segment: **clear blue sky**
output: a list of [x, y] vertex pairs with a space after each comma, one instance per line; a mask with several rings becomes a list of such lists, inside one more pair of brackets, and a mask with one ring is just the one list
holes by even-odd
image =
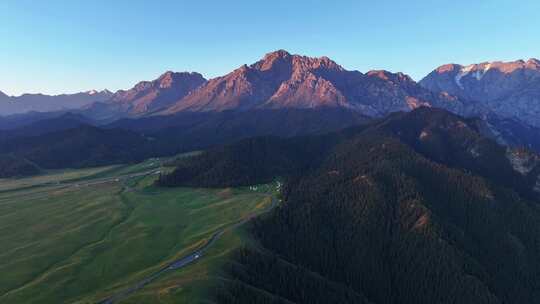
[[0, 90], [13, 96], [26, 92], [60, 93], [107, 88], [111, 90], [130, 87], [139, 80], [154, 79], [165, 70], [201, 72], [207, 78], [221, 75], [245, 63], [252, 63], [268, 52], [278, 49], [311, 56], [328, 56], [350, 70], [386, 69], [405, 72], [417, 80], [441, 64], [452, 62], [464, 64], [491, 60], [512, 60], [540, 56], [540, 0], [505, 1], [489, 0], [362, 1], [272, 0], [221, 1], [201, 0], [195, 1], [47, 0], [1, 0], [0, 7]]

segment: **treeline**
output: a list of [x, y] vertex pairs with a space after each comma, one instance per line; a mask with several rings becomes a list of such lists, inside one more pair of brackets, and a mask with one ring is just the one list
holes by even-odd
[[175, 186], [179, 185], [203, 187], [241, 186], [265, 183], [270, 181], [277, 177], [288, 177], [303, 174], [322, 161], [332, 147], [345, 136], [326, 136], [310, 136], [289, 138], [267, 137], [259, 137], [242, 140], [234, 144], [218, 147], [198, 155], [181, 159], [178, 161], [176, 169], [171, 173], [160, 177], [158, 184], [164, 186]]

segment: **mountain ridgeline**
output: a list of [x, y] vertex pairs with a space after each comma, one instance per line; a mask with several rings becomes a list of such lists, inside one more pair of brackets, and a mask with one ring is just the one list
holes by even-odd
[[239, 250], [231, 259], [225, 270], [230, 280], [223, 282], [214, 294], [218, 303], [517, 303], [535, 303], [540, 295], [540, 215], [538, 195], [539, 156], [531, 152], [503, 147], [482, 135], [476, 119], [465, 119], [442, 110], [421, 108], [408, 113], [398, 113], [364, 126], [348, 129], [329, 135], [285, 139], [261, 138], [246, 140], [182, 160], [175, 172], [161, 177], [160, 183], [169, 186], [215, 186], [248, 185], [278, 178], [286, 180], [282, 193], [283, 201], [273, 213], [252, 222], [250, 231], [260, 244]]
[[456, 64], [443, 65], [432, 72], [418, 83], [432, 92], [440, 93], [445, 92], [464, 100], [468, 100], [472, 107], [479, 113], [496, 115], [502, 118], [516, 119], [536, 127], [540, 127], [540, 61], [536, 59], [530, 59], [526, 61], [521, 60], [510, 62], [486, 62], [464, 66]]
[[[153, 81], [140, 81], [133, 88], [115, 92], [92, 92], [92, 96], [96, 96], [92, 103], [76, 102], [75, 96], [65, 95], [74, 100], [73, 105], [53, 108], [48, 110], [28, 109], [27, 111], [56, 111], [64, 109], [76, 109], [84, 115], [95, 120], [113, 121], [119, 118], [177, 114], [181, 112], [204, 112], [245, 111], [259, 109], [306, 109], [339, 108], [351, 110], [365, 116], [380, 117], [396, 111], [406, 111], [422, 106], [432, 106], [445, 108], [457, 113], [468, 113], [468, 105], [456, 98], [444, 93], [434, 93], [416, 83], [408, 76], [402, 73], [391, 73], [387, 71], [370, 71], [366, 73], [347, 70], [326, 56], [317, 58], [291, 54], [283, 50], [279, 50], [267, 54], [260, 60], [250, 65], [244, 65], [223, 76], [207, 80], [202, 75], [192, 72], [166, 72]], [[5, 102], [10, 105], [23, 105], [20, 101]], [[85, 96], [89, 94], [79, 93]]]
[[72, 94], [51, 95], [37, 94], [24, 94], [20, 96], [8, 96], [0, 91], [0, 116], [36, 112], [52, 112], [64, 110], [76, 110], [94, 103], [107, 100], [112, 96], [112, 92], [105, 90], [101, 91], [91, 91]]
[[[200, 74], [193, 72], [166, 72], [153, 81], [140, 81], [132, 89], [115, 91], [92, 91], [69, 95], [47, 96], [38, 94], [15, 97], [0, 94], [0, 115], [18, 113], [0, 118], [0, 154], [32, 163], [41, 168], [58, 168], [64, 162], [52, 160], [61, 155], [70, 155], [71, 162], [65, 162], [64, 167], [132, 161], [145, 157], [160, 156], [221, 145], [255, 136], [274, 136], [285, 137], [328, 133], [390, 115], [396, 112], [406, 112], [421, 107], [441, 108], [465, 117], [478, 117], [477, 127], [482, 134], [504, 145], [540, 151], [540, 125], [535, 121], [539, 116], [537, 84], [540, 77], [538, 60], [486, 63], [468, 66], [448, 65], [440, 67], [418, 83], [405, 74], [385, 71], [370, 71], [365, 73], [347, 70], [327, 57], [306, 57], [279, 50], [267, 54], [255, 63], [244, 65], [226, 75], [207, 80]], [[93, 156], [87, 153], [76, 153], [67, 145], [57, 145], [56, 155], [44, 155], [53, 151], [46, 147], [45, 139], [57, 140], [63, 132], [72, 138], [78, 131], [89, 135], [84, 126], [100, 129], [87, 144], [79, 143], [81, 151], [109, 151]], [[126, 143], [125, 151], [118, 147], [112, 153], [110, 144], [99, 145], [101, 141], [107, 143], [115, 135], [110, 130], [127, 133], [126, 138], [140, 137], [142, 144], [135, 148]], [[18, 107], [17, 111], [2, 111], [3, 107]]]
[[[234, 142], [238, 140], [256, 136], [279, 136], [286, 137], [311, 134], [320, 134], [367, 122], [370, 119], [357, 113], [335, 109], [313, 110], [296, 110], [259, 110], [247, 112], [226, 111], [215, 113], [181, 113], [168, 117], [152, 117], [136, 119], [126, 119], [98, 127], [85, 117], [77, 114], [66, 114], [51, 118], [39, 120], [11, 130], [0, 130], [0, 155], [9, 155], [9, 159], [20, 159], [23, 163], [30, 162], [43, 169], [71, 168], [134, 162], [153, 157], [167, 156]], [[35, 171], [23, 170], [18, 171], [7, 162], [0, 162], [0, 171], [4, 171], [4, 177], [29, 175]]]
[[465, 111], [463, 103], [450, 96], [433, 93], [420, 86], [409, 77], [401, 73], [396, 74], [385, 71], [372, 71], [366, 74], [356, 71], [348, 71], [327, 57], [315, 58], [290, 54], [282, 49], [265, 55], [263, 59], [251, 65], [245, 65], [224, 76], [212, 79], [164, 111], [167, 114], [189, 111], [195, 112], [210, 111], [265, 109], [292, 109], [343, 108], [355, 111], [368, 116], [383, 116], [392, 112], [409, 110], [424, 105], [428, 105], [454, 109], [461, 112]]
[[[45, 134], [26, 137], [17, 137], [4, 140], [0, 146], [0, 156], [13, 158], [23, 163], [29, 162], [39, 168], [44, 169], [75, 168], [134, 162], [143, 160], [151, 155], [158, 155], [167, 149], [159, 145], [162, 142], [155, 142], [152, 137], [147, 137], [137, 133], [120, 129], [102, 129], [88, 125], [82, 124], [76, 127], [65, 130], [51, 132]], [[6, 162], [0, 162], [2, 171], [12, 173], [4, 177], [15, 176], [24, 176], [33, 172], [26, 170], [16, 170], [4, 171], [11, 166]]]
[[168, 71], [155, 80], [151, 81], [141, 81], [132, 88], [128, 90], [120, 90], [115, 93], [106, 101], [90, 105], [85, 108], [83, 113], [95, 119], [110, 120], [125, 117], [137, 117], [145, 114], [149, 114], [167, 107], [178, 100], [189, 94], [207, 81], [200, 73], [195, 73], [183, 72], [179, 73]]
[[[408, 111], [423, 106], [439, 107], [463, 116], [478, 116], [493, 115], [505, 119], [513, 119], [540, 128], [538, 103], [539, 97], [540, 63], [537, 59], [509, 62], [488, 62], [466, 66], [451, 64], [441, 66], [417, 83], [404, 73], [392, 73], [384, 70], [363, 72], [347, 70], [327, 57], [310, 57], [292, 54], [281, 49], [267, 54], [260, 60], [249, 65], [243, 65], [226, 75], [208, 80], [196, 72], [166, 72], [153, 81], [140, 81], [133, 88], [112, 93], [106, 90], [54, 96], [35, 94], [26, 94], [19, 97], [10, 97], [0, 92], [0, 115], [29, 112], [76, 111], [93, 120], [111, 122], [121, 118], [132, 117], [165, 116], [188, 112], [248, 111], [258, 109], [308, 109], [337, 108], [346, 109], [365, 116], [382, 117], [396, 111]], [[11, 112], [10, 107], [19, 108]]]

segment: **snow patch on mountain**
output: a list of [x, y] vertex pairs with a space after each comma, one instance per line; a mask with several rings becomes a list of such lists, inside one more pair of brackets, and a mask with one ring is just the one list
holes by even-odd
[[455, 80], [456, 84], [464, 91], [464, 87], [461, 81], [462, 78], [470, 74], [478, 81], [480, 81], [484, 76], [488, 70], [492, 67], [492, 63], [484, 63], [486, 64], [478, 65], [474, 64], [466, 66], [461, 68], [457, 74], [456, 73]]
[[529, 152], [523, 149], [515, 149], [507, 148], [506, 153], [507, 158], [510, 162], [514, 170], [525, 176], [531, 172], [532, 170], [536, 168], [540, 160], [537, 154]]
[[463, 67], [461, 68], [455, 77], [455, 81], [458, 86], [463, 90], [464, 88], [461, 82], [461, 79], [470, 73], [474, 67], [474, 65], [468, 65], [470, 66]]

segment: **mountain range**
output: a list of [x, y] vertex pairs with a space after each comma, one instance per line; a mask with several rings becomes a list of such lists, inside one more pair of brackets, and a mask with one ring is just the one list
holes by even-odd
[[[74, 138], [79, 131], [82, 136], [96, 136], [107, 142], [119, 137], [115, 132], [88, 132], [90, 127], [106, 130], [122, 130], [154, 139], [155, 148], [147, 148], [151, 141], [141, 140], [145, 147], [137, 158], [206, 148], [254, 136], [278, 135], [286, 137], [330, 132], [382, 118], [394, 112], [406, 112], [422, 107], [441, 108], [465, 117], [479, 117], [477, 124], [483, 135], [505, 145], [525, 147], [540, 152], [540, 108], [539, 61], [534, 59], [506, 63], [496, 62], [465, 66], [453, 64], [441, 66], [417, 83], [405, 74], [381, 70], [365, 72], [349, 71], [327, 57], [315, 58], [291, 54], [283, 50], [267, 53], [261, 60], [249, 65], [244, 65], [223, 76], [207, 80], [200, 74], [193, 72], [166, 72], [153, 81], [140, 81], [133, 88], [112, 93], [106, 90], [58, 96], [24, 95], [17, 97], [0, 96], [0, 113], [18, 113], [0, 117], [0, 139], [3, 144], [30, 147], [39, 153], [25, 154], [24, 159], [44, 168], [57, 168], [62, 162], [46, 161], [47, 143], [37, 138], [55, 132], [55, 141], [64, 132]], [[81, 158], [70, 162], [74, 166], [132, 160], [128, 155], [115, 150], [110, 152], [117, 156], [106, 159], [107, 153], [101, 153], [102, 159], [88, 159], [89, 155], [81, 153]], [[3, 149], [12, 158], [22, 153], [22, 148], [17, 150]], [[98, 143], [100, 139], [96, 138], [88, 143]]]
[[152, 81], [141, 81], [132, 88], [112, 93], [108, 91], [80, 93], [71, 95], [48, 96], [44, 95], [23, 95], [19, 97], [0, 96], [0, 115], [33, 111], [44, 112], [74, 110], [94, 120], [114, 121], [120, 118], [133, 118], [171, 115], [183, 112], [205, 112], [246, 111], [264, 109], [308, 109], [341, 108], [372, 117], [381, 117], [396, 111], [408, 111], [423, 106], [443, 108], [457, 114], [467, 116], [495, 116], [502, 119], [513, 119], [536, 127], [540, 126], [540, 61], [533, 59], [527, 61], [503, 62], [488, 62], [466, 66], [451, 64], [441, 66], [417, 83], [405, 74], [388, 72], [383, 70], [364, 73], [357, 71], [349, 71], [327, 57], [315, 58], [291, 54], [283, 50], [267, 53], [261, 60], [249, 65], [244, 65], [223, 76], [207, 80], [200, 74], [192, 72], [177, 73], [169, 71]]
[[485, 112], [492, 113], [504, 118], [517, 119], [536, 127], [540, 126], [540, 61], [536, 59], [530, 59], [526, 61], [521, 60], [510, 62], [487, 62], [465, 66], [454, 64], [443, 65], [432, 72], [418, 83], [433, 92], [446, 92], [463, 100], [467, 100], [478, 108], [478, 113]]
[[179, 100], [162, 113], [169, 114], [185, 111], [211, 111], [265, 109], [343, 108], [353, 110], [369, 116], [383, 116], [391, 112], [409, 110], [423, 105], [438, 106], [463, 111], [463, 105], [457, 100], [444, 94], [435, 94], [419, 86], [409, 77], [401, 73], [395, 74], [384, 71], [373, 71], [366, 74], [356, 71], [348, 71], [327, 57], [313, 58], [297, 55], [292, 55], [285, 51], [281, 50], [265, 55], [263, 59], [251, 65], [245, 65], [222, 77], [212, 79], [192, 93]]
[[70, 94], [53, 95], [35, 94], [24, 94], [20, 96], [9, 96], [0, 91], [0, 116], [18, 114], [32, 112], [50, 112], [66, 110], [75, 110], [96, 102], [108, 100], [114, 94], [107, 90], [99, 91], [92, 90], [92, 91]]
[[132, 88], [128, 90], [120, 90], [115, 93], [106, 101], [92, 104], [86, 107], [83, 113], [96, 119], [101, 119], [125, 117], [134, 117], [152, 113], [157, 110], [166, 108], [178, 100], [189, 94], [207, 81], [200, 73], [178, 73], [167, 71], [157, 79], [152, 81], [141, 81]]
[[[268, 54], [254, 64], [244, 65], [224, 76], [208, 80], [198, 73], [181, 73], [167, 72], [152, 81], [142, 81], [129, 90], [121, 90], [114, 93], [99, 93], [95, 101], [86, 103], [73, 102], [72, 109], [78, 108], [82, 114], [97, 119], [108, 119], [126, 117], [138, 117], [152, 115], [167, 115], [182, 112], [200, 112], [243, 111], [257, 109], [292, 109], [345, 108], [368, 116], [381, 117], [394, 111], [406, 111], [422, 106], [432, 106], [441, 107], [462, 113], [467, 112], [466, 105], [456, 98], [444, 93], [433, 93], [420, 86], [405, 74], [382, 71], [371, 71], [365, 74], [357, 71], [348, 71], [327, 57], [315, 58], [290, 54], [282, 49]], [[53, 109], [42, 110], [42, 112], [66, 109], [58, 107]], [[43, 95], [44, 100], [52, 97]]]

